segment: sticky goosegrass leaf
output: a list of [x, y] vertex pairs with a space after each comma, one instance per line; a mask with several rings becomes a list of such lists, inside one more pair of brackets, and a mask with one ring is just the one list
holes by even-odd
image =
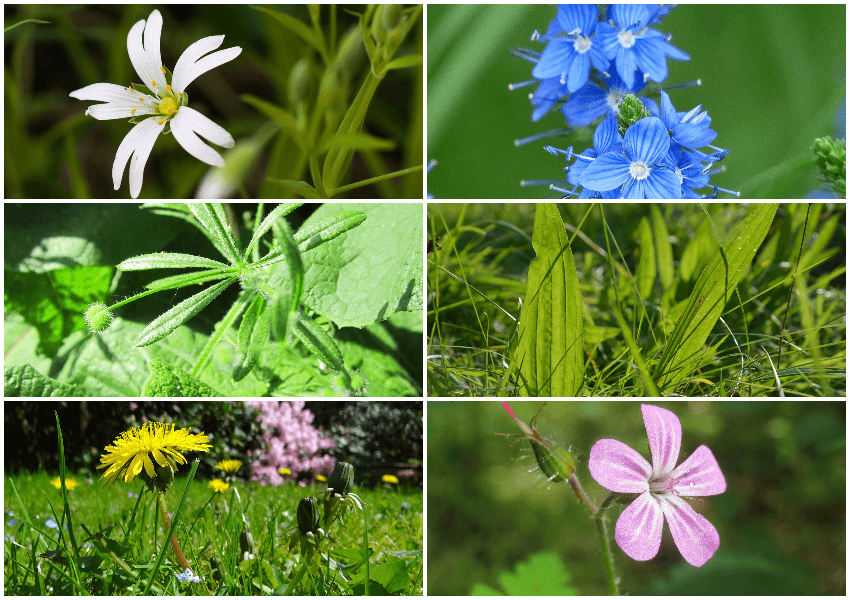
[[250, 255], [253, 248], [259, 241], [266, 232], [270, 229], [277, 219], [280, 219], [302, 205], [304, 203], [285, 203], [277, 207], [269, 213], [255, 230], [251, 240], [245, 251], [246, 256]]
[[227, 255], [220, 241], [214, 236], [194, 218], [187, 203], [146, 203], [141, 205], [141, 208], [148, 208], [155, 214], [163, 216], [168, 216], [181, 219], [189, 223], [200, 231], [213, 245], [222, 255]]
[[293, 329], [296, 336], [309, 350], [327, 366], [339, 372], [346, 372], [342, 355], [332, 338], [314, 321], [301, 310], [298, 310]]
[[555, 204], [537, 204], [532, 242], [536, 255], [530, 266], [526, 293], [520, 318], [517, 348], [513, 362], [520, 380], [520, 396], [561, 397], [573, 397], [581, 395], [584, 371], [582, 333], [583, 322], [582, 301], [575, 264], [562, 220]]
[[124, 271], [133, 271], [164, 268], [200, 268], [229, 269], [230, 265], [206, 258], [192, 255], [173, 253], [156, 253], [150, 254], [142, 255], [125, 260], [118, 265], [118, 268]]
[[191, 212], [206, 229], [215, 237], [220, 241], [224, 256], [234, 265], [239, 264], [243, 261], [232, 234], [223, 207], [220, 203], [209, 204], [203, 203], [194, 203], [189, 205]]
[[199, 312], [218, 296], [232, 283], [236, 281], [237, 277], [232, 277], [227, 280], [219, 283], [183, 301], [158, 317], [152, 322], [140, 333], [139, 338], [133, 347], [141, 347], [149, 345], [158, 341], [165, 337], [193, 316]]
[[279, 220], [274, 225], [276, 238], [280, 244], [281, 260], [285, 263], [286, 273], [286, 278], [279, 281], [272, 280], [275, 291], [270, 300], [272, 333], [277, 341], [288, 342], [289, 333], [297, 311], [303, 289], [304, 275], [304, 268], [300, 250], [289, 225], [285, 220]]
[[233, 371], [233, 380], [238, 382], [248, 375], [257, 363], [262, 347], [269, 341], [270, 315], [266, 301], [261, 295], [257, 295], [243, 316], [237, 335], [237, 363]]
[[238, 270], [234, 269], [229, 269], [225, 271], [218, 269], [212, 269], [162, 278], [146, 284], [145, 288], [149, 290], [159, 290], [159, 291], [195, 285], [228, 278], [238, 274]]
[[661, 212], [657, 205], [653, 204], [651, 207], [651, 217], [655, 244], [658, 269], [658, 273], [664, 290], [666, 291], [671, 285], [674, 279], [674, 270], [672, 249], [669, 239], [669, 234]]
[[703, 269], [694, 286], [686, 306], [669, 339], [664, 352], [654, 371], [654, 377], [662, 391], [684, 380], [698, 364], [705, 354], [704, 345], [728, 301], [733, 297], [737, 285], [753, 260], [771, 225], [779, 203], [756, 204], [754, 209], [734, 231], [725, 245], [717, 250], [708, 265]]
[[301, 229], [295, 235], [295, 240], [300, 250], [305, 252], [313, 249], [356, 227], [366, 220], [367, 214], [361, 211], [341, 211], [319, 222]]
[[653, 242], [652, 233], [648, 220], [643, 216], [638, 226], [637, 232], [640, 242], [640, 257], [636, 273], [636, 277], [639, 291], [642, 300], [647, 300], [651, 293], [655, 282], [656, 272], [655, 250]]

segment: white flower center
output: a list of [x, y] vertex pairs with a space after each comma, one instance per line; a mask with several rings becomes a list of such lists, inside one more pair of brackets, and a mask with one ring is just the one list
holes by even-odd
[[623, 30], [618, 33], [618, 38], [621, 45], [626, 49], [630, 48], [635, 45], [636, 38], [632, 32], [628, 30]]
[[592, 44], [590, 38], [588, 37], [577, 36], [574, 42], [574, 49], [578, 54], [583, 54], [590, 50]]
[[649, 175], [651, 170], [645, 163], [637, 161], [630, 163], [629, 172], [631, 177], [635, 179], [640, 180], [646, 179]]

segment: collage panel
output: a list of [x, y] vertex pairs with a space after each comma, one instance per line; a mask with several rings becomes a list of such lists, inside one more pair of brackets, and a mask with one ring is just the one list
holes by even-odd
[[428, 402], [428, 595], [441, 596], [543, 596], [664, 595], [753, 596], [845, 595], [846, 546], [844, 517], [846, 478], [846, 401], [726, 401], [649, 399], [644, 403], [632, 401], [553, 401], [432, 400]]
[[423, 401], [228, 400], [190, 401], [167, 399], [128, 401], [4, 401], [4, 594], [67, 597], [76, 595], [119, 596], [421, 596], [424, 592]]

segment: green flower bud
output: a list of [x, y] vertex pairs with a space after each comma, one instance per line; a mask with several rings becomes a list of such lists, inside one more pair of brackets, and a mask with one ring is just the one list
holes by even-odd
[[320, 516], [319, 513], [319, 505], [315, 497], [307, 497], [301, 499], [297, 509], [297, 522], [300, 532], [305, 535], [318, 530]]
[[619, 106], [619, 110], [617, 114], [618, 128], [621, 135], [625, 135], [627, 129], [632, 125], [642, 118], [651, 116], [650, 111], [646, 109], [640, 100], [634, 94], [628, 94], [623, 99]]
[[148, 486], [151, 491], [157, 489], [162, 492], [166, 492], [174, 482], [174, 477], [175, 473], [174, 468], [169, 465], [163, 466], [155, 465], [155, 475], [152, 479], [148, 476], [146, 470], [142, 469], [139, 476]]
[[241, 532], [239, 543], [241, 551], [245, 560], [250, 560], [254, 558], [255, 543], [252, 534], [246, 529]]
[[530, 443], [539, 467], [549, 481], [566, 481], [574, 474], [576, 466], [576, 460], [569, 451], [542, 437], [536, 429], [536, 415], [528, 425], [516, 417], [507, 402], [502, 402], [502, 406], [518, 424], [524, 436]]
[[91, 332], [96, 333], [103, 333], [108, 329], [112, 321], [112, 314], [105, 304], [98, 302], [90, 305], [84, 313], [84, 317], [86, 324]]
[[815, 155], [814, 159], [822, 176], [840, 198], [846, 198], [846, 140], [832, 138], [827, 136], [815, 140], [813, 151]]
[[329, 480], [328, 487], [333, 489], [334, 493], [344, 496], [350, 491], [353, 481], [353, 465], [343, 462], [337, 462], [331, 475]]

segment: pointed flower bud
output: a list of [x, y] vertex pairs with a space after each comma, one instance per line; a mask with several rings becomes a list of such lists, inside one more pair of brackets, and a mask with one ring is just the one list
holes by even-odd
[[617, 114], [617, 118], [619, 126], [619, 131], [621, 135], [625, 135], [627, 129], [642, 118], [651, 116], [650, 111], [646, 109], [640, 99], [636, 96], [632, 94], [628, 94], [623, 99], [619, 107], [619, 111]]
[[307, 497], [301, 499], [297, 509], [297, 522], [300, 532], [305, 535], [318, 529], [319, 523], [319, 506], [315, 497]]
[[846, 140], [832, 138], [827, 136], [815, 140], [813, 149], [815, 160], [821, 175], [837, 194], [840, 199], [846, 197]]
[[502, 406], [517, 423], [525, 437], [530, 443], [537, 462], [541, 470], [550, 481], [566, 481], [575, 473], [576, 461], [569, 451], [542, 437], [536, 429], [536, 415], [532, 420], [530, 424], [526, 424], [515, 415], [507, 402], [501, 402]]
[[353, 465], [343, 462], [337, 462], [331, 475], [329, 480], [328, 487], [333, 489], [334, 493], [344, 496], [349, 493], [353, 482]]
[[241, 532], [239, 543], [241, 551], [245, 560], [250, 560], [254, 558], [255, 543], [252, 534], [246, 529]]

